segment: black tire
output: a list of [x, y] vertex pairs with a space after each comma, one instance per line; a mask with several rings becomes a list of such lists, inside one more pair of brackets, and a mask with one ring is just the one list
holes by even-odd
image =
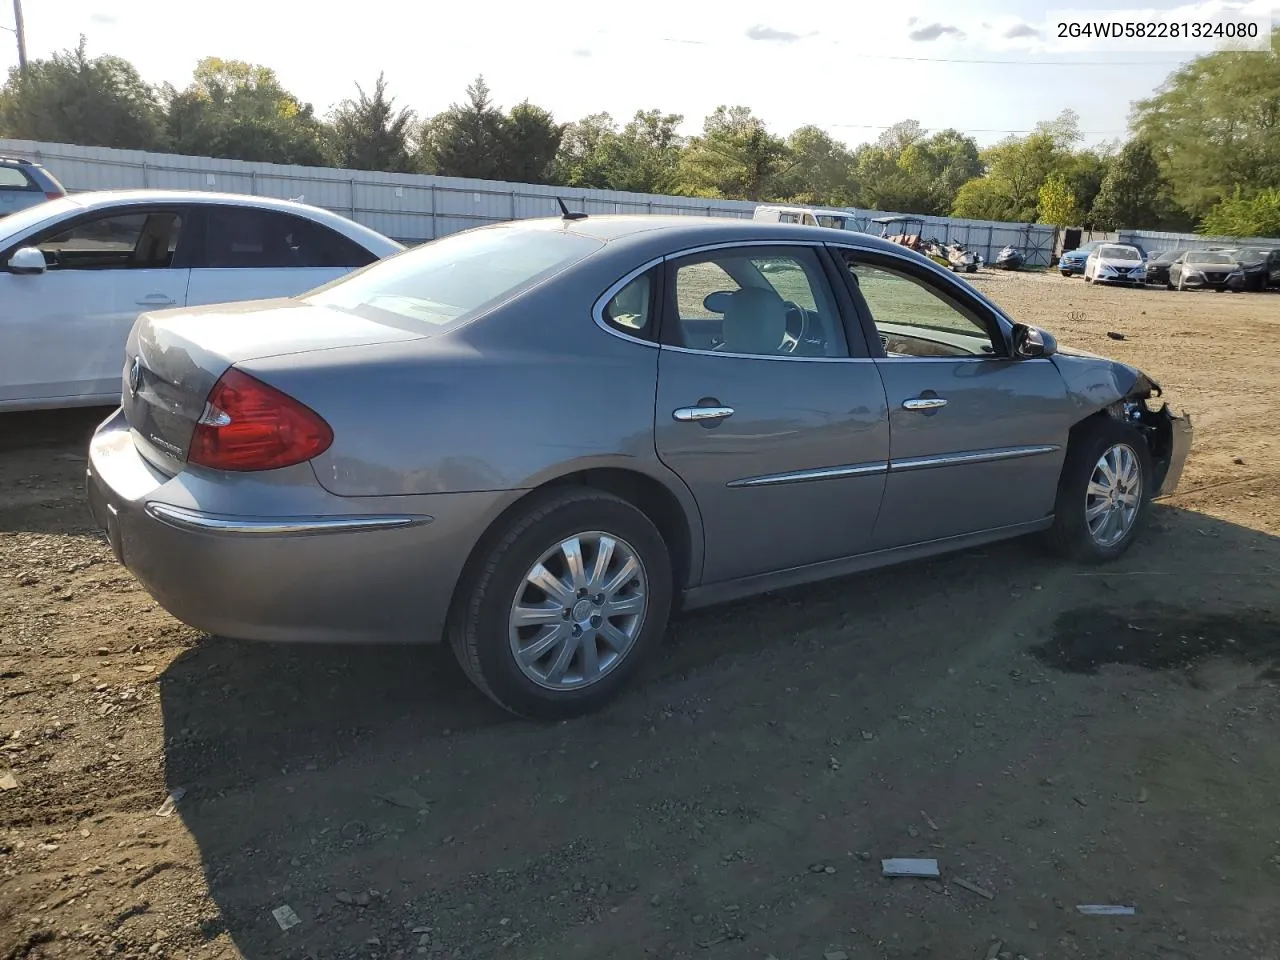
[[1061, 275], [1063, 278], [1067, 278], [1069, 279], [1071, 275], [1069, 271], [1061, 271]]
[[1174, 284], [1171, 282], [1165, 282], [1165, 286], [1168, 291], [1173, 291], [1176, 289]]
[[[619, 692], [665, 632], [671, 608], [673, 586], [670, 553], [659, 531], [644, 513], [626, 501], [599, 490], [577, 486], [537, 498], [513, 518], [462, 583], [448, 629], [450, 644], [467, 677], [497, 704], [517, 716], [540, 720], [564, 720], [600, 709]], [[587, 531], [601, 531], [631, 544], [645, 571], [649, 603], [638, 635], [630, 649], [601, 678], [577, 690], [550, 690], [534, 682], [518, 666], [510, 645], [509, 614], [525, 575], [543, 553], [565, 539]]]
[[[1065, 458], [1058, 486], [1053, 526], [1046, 532], [1046, 540], [1052, 550], [1062, 556], [1081, 562], [1095, 564], [1115, 560], [1128, 549], [1142, 527], [1149, 512], [1152, 495], [1153, 467], [1150, 451], [1141, 433], [1135, 428], [1110, 417], [1096, 417], [1079, 426], [1073, 436]], [[1141, 490], [1137, 512], [1125, 534], [1116, 543], [1102, 545], [1091, 535], [1085, 515], [1087, 491], [1096, 466], [1106, 451], [1119, 444], [1125, 445], [1136, 454], [1141, 480]]]

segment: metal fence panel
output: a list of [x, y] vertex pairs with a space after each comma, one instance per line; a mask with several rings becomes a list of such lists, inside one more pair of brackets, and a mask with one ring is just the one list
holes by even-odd
[[1225, 247], [1247, 246], [1254, 247], [1273, 247], [1280, 248], [1280, 239], [1272, 238], [1248, 238], [1210, 237], [1194, 234], [1139, 230], [1120, 230], [1119, 241], [1137, 243], [1149, 252], [1164, 249], [1185, 249], [1204, 250]]
[[[25, 157], [46, 165], [71, 192], [132, 188], [200, 190], [253, 194], [306, 202], [339, 213], [395, 239], [413, 244], [488, 223], [558, 214], [557, 196], [572, 209], [601, 214], [654, 214], [750, 218], [757, 204], [750, 201], [692, 198], [530, 184], [518, 184], [421, 175], [311, 167], [164, 154], [64, 144], [0, 139], [0, 155]], [[1021, 248], [1029, 265], [1049, 265], [1052, 254], [1053, 228], [1042, 225], [1004, 223], [924, 216], [924, 235], [946, 242], [958, 241], [990, 262], [1005, 244]], [[879, 235], [881, 228], [873, 219], [904, 214], [849, 208], [852, 229]]]

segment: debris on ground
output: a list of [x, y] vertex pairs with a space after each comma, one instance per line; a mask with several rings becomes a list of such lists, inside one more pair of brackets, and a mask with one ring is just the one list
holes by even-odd
[[402, 808], [420, 810], [425, 808], [429, 805], [429, 801], [412, 788], [403, 788], [379, 796], [380, 799], [389, 804]]
[[274, 909], [271, 913], [282, 930], [287, 930], [294, 926], [298, 925], [301, 921], [299, 917], [296, 913], [287, 903]]
[[824, 953], [824, 960], [848, 960], [848, 955], [845, 951], [828, 951]]
[[936, 823], [932, 820], [926, 812], [922, 810], [920, 813], [925, 823], [932, 831], [937, 832], [939, 828]]
[[886, 877], [912, 877], [935, 878], [941, 877], [937, 860], [925, 858], [889, 858], [882, 860], [882, 874]]
[[166, 799], [156, 811], [154, 816], [161, 817], [171, 817], [176, 810], [178, 802], [186, 795], [186, 788], [182, 787], [175, 787], [168, 795]]
[[992, 900], [995, 896], [993, 892], [974, 883], [962, 878], [952, 878], [951, 883], [988, 900]]
[[1088, 916], [1124, 916], [1136, 914], [1136, 908], [1131, 906], [1115, 905], [1077, 905], [1076, 909], [1080, 914]]
[[1003, 947], [1003, 942], [998, 940], [992, 942], [985, 953], [984, 960], [997, 960]]
[[0, 775], [0, 790], [9, 791], [17, 789], [19, 785], [17, 780], [14, 774], [10, 772]]
[[1127, 339], [1124, 333], [1108, 331], [1106, 335], [1112, 340], [1123, 341]]

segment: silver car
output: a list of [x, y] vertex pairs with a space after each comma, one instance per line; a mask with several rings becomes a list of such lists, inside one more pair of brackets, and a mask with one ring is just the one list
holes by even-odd
[[1038, 531], [1062, 554], [1090, 563], [1114, 559], [1132, 544], [1151, 500], [1175, 488], [1192, 438], [1189, 419], [1172, 414], [1153, 379], [1119, 362], [1058, 348], [1050, 333], [1017, 323], [968, 284], [903, 246], [849, 231], [737, 220], [569, 215], [469, 230], [401, 253], [298, 298], [148, 313], [137, 320], [123, 358], [123, 402], [92, 438], [88, 470], [89, 501], [116, 554], [171, 614], [208, 633], [271, 641], [449, 641], [470, 678], [505, 709], [530, 718], [564, 718], [596, 708], [618, 692], [663, 634], [673, 607], [695, 607]]

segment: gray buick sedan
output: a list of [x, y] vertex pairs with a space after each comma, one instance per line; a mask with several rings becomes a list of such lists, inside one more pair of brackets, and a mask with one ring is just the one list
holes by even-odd
[[1192, 439], [1189, 418], [1172, 414], [1151, 377], [1119, 362], [1060, 348], [1048, 332], [1016, 322], [966, 282], [903, 247], [849, 231], [739, 220], [569, 215], [468, 230], [407, 251], [297, 298], [154, 312], [139, 317], [126, 344], [122, 403], [91, 440], [87, 487], [92, 511], [118, 557], [172, 615], [208, 633], [269, 641], [449, 641], [470, 678], [502, 707], [527, 718], [564, 718], [597, 708], [616, 694], [660, 639], [672, 612], [1034, 532], [1075, 561], [1107, 562], [1131, 546], [1152, 500], [1176, 487]]

